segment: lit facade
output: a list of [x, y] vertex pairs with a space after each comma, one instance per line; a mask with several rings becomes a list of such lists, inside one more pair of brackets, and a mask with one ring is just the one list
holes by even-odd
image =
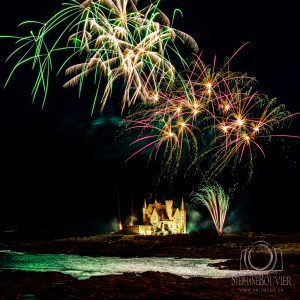
[[142, 235], [157, 235], [180, 234], [186, 234], [186, 212], [183, 199], [180, 208], [173, 208], [173, 200], [166, 200], [164, 205], [156, 201], [152, 204], [147, 205], [146, 199], [142, 210], [143, 216], [143, 225], [132, 225], [126, 226], [126, 232], [131, 233]]

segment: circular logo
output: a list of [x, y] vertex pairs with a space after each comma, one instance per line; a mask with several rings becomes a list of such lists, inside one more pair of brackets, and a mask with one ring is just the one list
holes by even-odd
[[[277, 253], [267, 242], [263, 241], [258, 241], [253, 243], [249, 249], [245, 252], [244, 259], [245, 266], [247, 266], [249, 270], [250, 269], [258, 271], [273, 270], [275, 267], [277, 260]], [[255, 258], [253, 257], [259, 254], [259, 265], [256, 264], [258, 264]], [[263, 264], [261, 265], [262, 260]]]

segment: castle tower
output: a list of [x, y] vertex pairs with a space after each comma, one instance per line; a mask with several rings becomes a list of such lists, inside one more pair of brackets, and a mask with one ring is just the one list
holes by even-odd
[[143, 214], [143, 224], [146, 225], [149, 223], [149, 218], [147, 212], [147, 203], [145, 198], [144, 203], [144, 205], [142, 210]]
[[166, 212], [169, 219], [171, 220], [173, 216], [173, 201], [171, 200], [167, 200], [165, 201], [166, 207]]
[[181, 233], [184, 234], [186, 233], [186, 212], [184, 204], [184, 202], [183, 198], [182, 198], [180, 210], [180, 221]]

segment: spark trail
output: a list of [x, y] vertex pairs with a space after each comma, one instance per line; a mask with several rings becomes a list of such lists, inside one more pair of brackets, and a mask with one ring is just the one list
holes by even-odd
[[[174, 82], [176, 72], [170, 57], [171, 52], [185, 67], [185, 62], [175, 44], [175, 40], [184, 43], [189, 44], [194, 51], [198, 50], [197, 44], [193, 38], [187, 34], [172, 27], [170, 20], [158, 7], [160, 1], [155, 1], [148, 6], [140, 9], [138, 7], [138, 0], [88, 0], [84, 1], [70, 0], [65, 2], [59, 12], [44, 23], [33, 21], [25, 21], [19, 25], [26, 28], [30, 26], [29, 35], [21, 36], [2, 36], [2, 38], [10, 38], [15, 40], [16, 49], [9, 56], [7, 60], [14, 60], [14, 65], [8, 78], [7, 84], [19, 68], [29, 63], [38, 75], [32, 89], [33, 101], [42, 93], [43, 97], [42, 106], [44, 106], [48, 93], [50, 76], [55, 70], [58, 74], [64, 71], [70, 78], [63, 86], [67, 87], [78, 86], [79, 95], [81, 95], [87, 76], [91, 77], [95, 87], [94, 98], [92, 108], [92, 114], [99, 102], [102, 111], [120, 81], [123, 82], [122, 110], [134, 104], [137, 100], [146, 102], [159, 91], [169, 86]], [[54, 56], [62, 52], [63, 61], [58, 67]]]
[[227, 213], [229, 206], [229, 196], [225, 194], [224, 190], [217, 182], [212, 185], [208, 185], [200, 188], [192, 193], [192, 202], [195, 204], [201, 204], [205, 206], [208, 210], [215, 225], [218, 235], [221, 236], [222, 234], [224, 224]]

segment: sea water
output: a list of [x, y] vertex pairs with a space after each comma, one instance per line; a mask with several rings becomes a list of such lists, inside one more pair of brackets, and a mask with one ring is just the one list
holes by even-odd
[[36, 254], [22, 253], [6, 250], [0, 250], [0, 270], [17, 270], [39, 272], [59, 272], [70, 275], [78, 279], [87, 279], [93, 276], [99, 276], [123, 274], [127, 272], [133, 272], [138, 274], [149, 271], [160, 272], [166, 272], [186, 278], [196, 277], [213, 278], [229, 278], [234, 276], [249, 275], [249, 271], [237, 271], [220, 269], [211, 265], [213, 264], [227, 261], [222, 259], [194, 258], [155, 257], [138, 257], [132, 258], [106, 257], [102, 256], [98, 257], [83, 256], [66, 254]]

